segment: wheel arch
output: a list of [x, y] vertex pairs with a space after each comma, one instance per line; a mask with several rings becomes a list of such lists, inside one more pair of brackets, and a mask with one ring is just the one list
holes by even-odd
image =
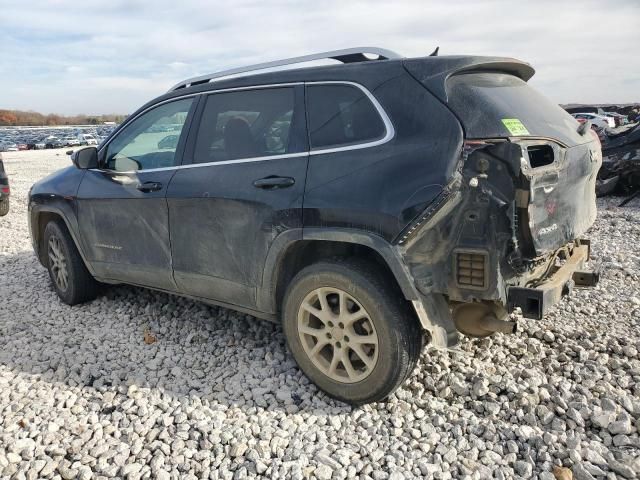
[[78, 234], [78, 226], [74, 215], [73, 220], [70, 220], [68, 215], [62, 209], [52, 205], [48, 205], [43, 207], [39, 206], [33, 207], [30, 214], [31, 232], [34, 250], [38, 259], [42, 265], [46, 266], [46, 250], [43, 243], [45, 227], [51, 220], [60, 220], [69, 233], [86, 267], [92, 275], [94, 273], [84, 253], [84, 250]]
[[301, 269], [320, 260], [340, 256], [355, 256], [366, 259], [376, 264], [393, 278], [398, 289], [407, 301], [418, 300], [418, 294], [398, 254], [386, 240], [372, 233], [349, 229], [304, 228], [304, 232], [300, 229], [291, 230], [279, 235], [273, 243], [268, 253], [263, 274], [261, 287], [257, 293], [258, 309], [273, 313], [279, 312], [283, 296], [290, 281]]

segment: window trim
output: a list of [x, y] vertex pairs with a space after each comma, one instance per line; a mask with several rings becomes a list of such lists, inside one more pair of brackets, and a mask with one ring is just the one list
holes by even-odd
[[[300, 85], [318, 85], [325, 84], [334, 85], [338, 84], [354, 86], [364, 92], [374, 106], [384, 123], [386, 132], [382, 138], [368, 142], [345, 146], [312, 150], [308, 144], [306, 151], [294, 153], [237, 159], [217, 162], [193, 163], [143, 170], [135, 170], [117, 173], [122, 174], [132, 174], [193, 168], [265, 161], [341, 152], [378, 146], [388, 142], [395, 137], [395, 130], [391, 121], [386, 112], [370, 91], [358, 82], [336, 80], [334, 81], [318, 81], [279, 83], [220, 89], [216, 89], [176, 96], [151, 105], [128, 119], [100, 148], [98, 152], [100, 156], [106, 148], [117, 135], [119, 131], [148, 111], [169, 102], [180, 100], [185, 98], [197, 96], [197, 101], [202, 97], [213, 94], [237, 91], [284, 87]], [[103, 169], [90, 169], [94, 171], [106, 171]], [[193, 127], [193, 120], [188, 128]]]
[[[341, 152], [377, 146], [385, 143], [391, 140], [395, 135], [395, 130], [388, 116], [385, 111], [370, 91], [363, 86], [357, 83], [349, 81], [314, 81], [312, 82], [305, 82], [305, 85], [348, 85], [360, 89], [367, 97], [371, 102], [378, 113], [385, 127], [385, 133], [381, 138], [374, 140], [342, 146], [316, 149], [310, 148], [309, 155], [316, 155]], [[307, 115], [310, 113], [307, 110]]]
[[183, 100], [188, 98], [195, 97], [192, 101], [182, 130], [179, 136], [179, 141], [176, 147], [175, 154], [180, 156], [180, 164], [169, 167], [162, 167], [150, 169], [123, 171], [113, 170], [99, 167], [95, 169], [90, 169], [91, 171], [106, 172], [111, 172], [121, 174], [136, 174], [142, 172], [147, 172], [160, 171], [172, 169], [182, 166], [185, 148], [191, 127], [193, 125], [194, 115], [199, 105], [201, 98], [196, 94], [189, 94], [183, 96], [175, 97], [152, 105], [135, 115], [127, 119], [104, 143], [99, 146], [98, 153], [99, 165], [105, 160], [105, 156], [108, 152], [108, 145], [115, 139], [131, 124], [150, 111], [165, 104]]
[[[196, 113], [193, 123], [197, 126], [193, 130], [193, 136], [187, 140], [188, 142], [183, 166], [207, 165], [216, 164], [228, 164], [241, 163], [242, 161], [251, 162], [269, 159], [277, 159], [301, 156], [300, 154], [308, 155], [309, 148], [307, 139], [304, 94], [304, 90], [299, 90], [298, 86], [304, 88], [304, 83], [300, 82], [294, 82], [286, 84], [271, 84], [263, 86], [253, 87], [241, 87], [202, 92], [202, 98], [200, 111]], [[279, 154], [265, 155], [257, 157], [244, 157], [231, 160], [224, 160], [209, 162], [205, 162], [195, 163], [194, 158], [195, 150], [202, 120], [209, 97], [222, 93], [222, 94], [237, 91], [246, 91], [268, 89], [272, 89], [289, 88], [293, 90], [294, 100], [294, 105], [291, 134], [303, 137], [304, 145], [299, 145], [295, 147], [296, 151], [283, 154]], [[297, 120], [297, 115], [301, 115], [305, 118], [298, 122], [297, 128], [293, 122]], [[296, 132], [296, 128], [300, 130]]]

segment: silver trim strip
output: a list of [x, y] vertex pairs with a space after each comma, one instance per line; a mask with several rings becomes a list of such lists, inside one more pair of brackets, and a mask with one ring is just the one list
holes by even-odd
[[315, 155], [333, 153], [372, 147], [383, 144], [391, 140], [395, 135], [395, 130], [391, 121], [385, 111], [370, 91], [363, 86], [357, 83], [348, 81], [319, 81], [317, 82], [305, 82], [305, 85], [330, 84], [344, 84], [353, 86], [359, 88], [370, 100], [378, 112], [384, 123], [386, 134], [380, 139], [368, 142], [339, 147], [319, 149], [315, 150], [311, 149], [309, 155]]
[[186, 169], [203, 167], [235, 164], [256, 162], [289, 158], [294, 158], [307, 156], [310, 152], [300, 152], [288, 154], [266, 156], [246, 158], [222, 161], [215, 162], [195, 163], [183, 165], [179, 165], [170, 167], [162, 167], [150, 169], [131, 171], [118, 171], [102, 169], [90, 169], [91, 171], [102, 172], [107, 172], [121, 174], [136, 174], [140, 173], [164, 171]]
[[[389, 142], [395, 135], [395, 130], [388, 115], [370, 91], [365, 87], [355, 82], [345, 81], [315, 81], [313, 82], [299, 82], [275, 84], [230, 88], [193, 93], [168, 99], [153, 105], [144, 110], [126, 123], [131, 123], [139, 117], [150, 110], [166, 103], [198, 95], [208, 95], [233, 91], [250, 90], [266, 88], [274, 88], [299, 85], [313, 85], [332, 84], [349, 85], [360, 89], [370, 100], [378, 112], [384, 123], [386, 133], [382, 138], [369, 142], [339, 147], [306, 151], [288, 154], [266, 156], [246, 158], [215, 162], [195, 163], [135, 171], [117, 171], [102, 169], [89, 169], [93, 171], [117, 172], [119, 174], [135, 174], [139, 172], [152, 172], [185, 169], [212, 166], [256, 162], [289, 158], [297, 158], [309, 155], [320, 155], [373, 147]], [[104, 149], [117, 135], [109, 139], [108, 143], [101, 146], [100, 150]]]
[[398, 59], [403, 57], [397, 53], [389, 50], [378, 47], [356, 47], [346, 49], [330, 51], [289, 58], [230, 69], [194, 77], [182, 81], [172, 87], [169, 92], [174, 91], [182, 87], [188, 87], [194, 83], [209, 82], [212, 80], [235, 75], [284, 66], [326, 59], [334, 59], [348, 64], [348, 59], [341, 59], [349, 56], [368, 53], [378, 55], [380, 60], [389, 59]]

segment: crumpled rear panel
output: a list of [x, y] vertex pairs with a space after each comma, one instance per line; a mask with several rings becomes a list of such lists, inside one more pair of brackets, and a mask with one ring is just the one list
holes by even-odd
[[[534, 168], [523, 162], [523, 173], [529, 182], [529, 193], [530, 197], [528, 206], [529, 226], [532, 241], [536, 254], [540, 255], [556, 249], [581, 236], [592, 225], [596, 218], [595, 187], [596, 176], [602, 161], [602, 156], [595, 142], [568, 148], [549, 142], [553, 149], [556, 159], [551, 165]], [[539, 141], [521, 142], [525, 157], [527, 157], [527, 145], [542, 143]]]

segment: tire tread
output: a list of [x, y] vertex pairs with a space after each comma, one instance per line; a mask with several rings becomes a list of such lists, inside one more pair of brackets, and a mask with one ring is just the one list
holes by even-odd
[[313, 264], [300, 271], [289, 284], [283, 303], [283, 314], [287, 315], [287, 307], [292, 291], [300, 281], [314, 275], [332, 273], [345, 276], [351, 281], [361, 287], [372, 291], [391, 313], [385, 320], [390, 322], [389, 328], [396, 333], [392, 339], [399, 355], [398, 361], [392, 366], [393, 372], [387, 380], [364, 397], [355, 398], [347, 393], [348, 387], [343, 394], [327, 392], [330, 396], [354, 405], [376, 402], [384, 400], [409, 378], [416, 365], [422, 350], [423, 340], [423, 333], [418, 323], [412, 314], [407, 303], [396, 284], [394, 279], [389, 279], [377, 265], [358, 258], [350, 258], [336, 257]]
[[0, 201], [0, 216], [4, 216], [8, 214], [10, 209], [10, 200], [8, 197], [1, 200]]
[[58, 296], [69, 305], [74, 305], [87, 302], [96, 298], [99, 291], [99, 284], [92, 276], [86, 267], [73, 240], [70, 235], [65, 224], [60, 220], [52, 220], [47, 225], [45, 229], [44, 236], [45, 248], [47, 248], [49, 235], [56, 233], [64, 244], [66, 250], [68, 254], [67, 260], [69, 270], [70, 288], [68, 292], [60, 292], [51, 278]]

